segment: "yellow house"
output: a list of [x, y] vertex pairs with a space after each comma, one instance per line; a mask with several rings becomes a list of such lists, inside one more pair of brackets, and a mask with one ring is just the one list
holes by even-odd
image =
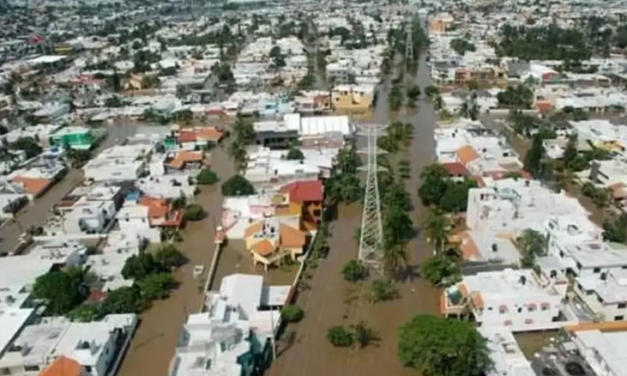
[[306, 242], [306, 234], [298, 228], [285, 223], [281, 223], [276, 219], [264, 219], [251, 224], [245, 231], [245, 240], [246, 248], [251, 254], [254, 265], [262, 264], [267, 270], [268, 266], [277, 265], [286, 257], [291, 257], [293, 261], [297, 256], [303, 254], [303, 248]]
[[331, 99], [333, 108], [336, 112], [343, 113], [366, 113], [372, 108], [375, 94], [375, 86], [361, 85], [340, 85], [333, 88], [331, 92]]

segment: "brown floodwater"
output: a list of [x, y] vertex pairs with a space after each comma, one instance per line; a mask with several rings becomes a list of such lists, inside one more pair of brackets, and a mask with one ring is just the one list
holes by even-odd
[[[205, 276], [209, 270], [214, 250], [213, 243], [216, 225], [221, 221], [222, 198], [219, 186], [203, 188], [201, 193], [196, 198], [196, 202], [202, 205], [208, 213], [207, 217], [201, 221], [189, 224], [183, 232], [184, 241], [177, 245], [190, 261], [174, 274], [181, 285], [167, 299], [153, 303], [152, 307], [141, 315], [141, 323], [117, 375], [121, 376], [134, 376], [141, 375], [164, 376], [168, 374], [169, 365], [175, 351], [175, 347], [187, 315], [199, 312], [203, 299], [204, 278], [193, 278], [193, 265], [205, 265]], [[217, 148], [212, 153], [212, 168], [223, 182], [235, 173], [234, 166], [222, 148]]]
[[[410, 242], [408, 249], [411, 267], [408, 279], [397, 284], [402, 298], [393, 301], [369, 305], [359, 298], [357, 288], [343, 281], [340, 271], [345, 262], [357, 257], [358, 247], [354, 237], [355, 229], [360, 226], [361, 208], [358, 204], [340, 208], [338, 218], [331, 226], [330, 253], [326, 259], [320, 261], [311, 281], [311, 288], [299, 295], [298, 303], [306, 312], [305, 320], [287, 329], [296, 333], [296, 341], [290, 344], [281, 342], [279, 346], [279, 358], [269, 371], [272, 376], [367, 375], [377, 376], [386, 374], [399, 375], [416, 375], [416, 371], [404, 368], [397, 359], [397, 343], [399, 327], [414, 315], [421, 313], [438, 313], [439, 292], [419, 277], [419, 266], [432, 252], [432, 247], [420, 236]], [[412, 196], [415, 206], [412, 218], [418, 228], [425, 212], [417, 197], [420, 169], [434, 160], [434, 130], [436, 119], [432, 104], [422, 100], [418, 110], [399, 115], [397, 119], [414, 124], [414, 138], [406, 154], [412, 165], [412, 175], [406, 185]], [[380, 339], [375, 346], [359, 350], [338, 349], [331, 346], [325, 338], [327, 328], [336, 325], [351, 325], [363, 319], [375, 329]], [[390, 85], [383, 85], [371, 122], [388, 123], [392, 120], [389, 113], [387, 91]], [[429, 71], [425, 59], [421, 58], [418, 71], [414, 80], [422, 89], [430, 84]]]

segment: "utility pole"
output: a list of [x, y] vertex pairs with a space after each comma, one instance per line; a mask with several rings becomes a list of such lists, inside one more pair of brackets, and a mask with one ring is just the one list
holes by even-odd
[[380, 197], [378, 183], [378, 172], [386, 170], [377, 164], [377, 155], [386, 153], [377, 148], [377, 139], [383, 132], [386, 126], [375, 124], [363, 125], [361, 134], [367, 135], [367, 149], [361, 152], [367, 155], [367, 165], [359, 168], [366, 171], [367, 175], [362, 220], [359, 248], [359, 260], [369, 265], [379, 272], [382, 272], [383, 237], [381, 207]]

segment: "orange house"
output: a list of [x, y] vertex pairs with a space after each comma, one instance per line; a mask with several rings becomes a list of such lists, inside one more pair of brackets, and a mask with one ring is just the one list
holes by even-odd
[[302, 181], [294, 182], [285, 186], [280, 189], [280, 193], [288, 193], [290, 201], [298, 203], [302, 205], [302, 220], [305, 225], [313, 224], [315, 229], [320, 224], [322, 217], [324, 194], [323, 182], [315, 179], [310, 181]]
[[181, 210], [172, 210], [169, 204], [165, 199], [145, 196], [139, 200], [139, 204], [148, 207], [148, 214], [151, 227], [169, 227], [180, 228], [183, 221], [183, 214]]

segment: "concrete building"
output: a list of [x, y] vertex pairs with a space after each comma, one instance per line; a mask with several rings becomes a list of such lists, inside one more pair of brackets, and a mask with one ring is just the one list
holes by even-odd
[[108, 315], [102, 321], [87, 323], [73, 323], [61, 318], [53, 318], [38, 324], [24, 326], [19, 333], [4, 350], [0, 359], [0, 370], [6, 375], [35, 376], [58, 358], [63, 356], [74, 361], [82, 366], [87, 376], [105, 376], [110, 370], [119, 355], [118, 351], [126, 336], [133, 331], [137, 323], [137, 315], [130, 314], [126, 315]]
[[464, 276], [461, 282], [445, 291], [442, 298], [442, 311], [446, 316], [470, 313], [481, 326], [489, 327], [498, 326], [506, 326], [515, 331], [522, 331], [559, 328], [561, 324], [556, 322], [560, 314], [561, 302], [565, 295], [566, 291], [555, 288], [552, 281], [538, 276], [531, 270], [517, 270], [507, 269], [502, 271], [488, 272], [481, 272], [475, 275]]
[[263, 276], [235, 274], [223, 278], [219, 292], [207, 292], [205, 300], [205, 310], [201, 313], [189, 315], [178, 343], [170, 369], [169, 376], [250, 376], [256, 364], [262, 363], [269, 355], [268, 341], [278, 330], [280, 323], [280, 315], [278, 309], [286, 303], [291, 286], [263, 286]]

